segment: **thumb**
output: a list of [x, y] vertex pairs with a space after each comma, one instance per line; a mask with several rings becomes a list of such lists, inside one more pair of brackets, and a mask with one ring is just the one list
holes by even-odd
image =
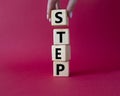
[[71, 18], [72, 18], [72, 12], [74, 8], [77, 1], [78, 0], [69, 0], [67, 7], [68, 16]]

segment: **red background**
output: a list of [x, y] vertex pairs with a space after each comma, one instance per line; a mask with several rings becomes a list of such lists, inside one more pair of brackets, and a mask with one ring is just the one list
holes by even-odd
[[[70, 64], [71, 77], [67, 78], [56, 78], [52, 77], [52, 67], [51, 54], [52, 36], [52, 32], [53, 28], [50, 23], [46, 19], [46, 10], [47, 0], [0, 0], [0, 96], [120, 96], [120, 61], [120, 2], [117, 0], [78, 0], [75, 9], [73, 13], [73, 17], [70, 21], [70, 33], [72, 57]], [[62, 8], [66, 8], [67, 0], [61, 0]]]

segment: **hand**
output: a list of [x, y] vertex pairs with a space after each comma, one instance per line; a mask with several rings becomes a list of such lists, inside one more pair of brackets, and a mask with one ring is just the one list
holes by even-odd
[[[55, 9], [59, 9], [60, 7], [60, 2], [59, 1], [61, 0], [48, 0], [47, 9], [47, 18], [50, 22], [51, 14], [51, 10]], [[67, 10], [68, 14], [69, 17], [72, 18], [72, 12], [75, 5], [77, 1], [78, 0], [69, 0], [66, 10]]]

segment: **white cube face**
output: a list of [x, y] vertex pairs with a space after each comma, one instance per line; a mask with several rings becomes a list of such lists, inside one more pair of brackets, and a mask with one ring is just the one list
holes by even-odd
[[66, 61], [70, 60], [71, 56], [70, 58], [70, 45], [52, 45], [52, 60], [55, 61]]
[[61, 26], [62, 25], [63, 26], [68, 25], [68, 20], [67, 11], [64, 9], [61, 9], [57, 10], [52, 10], [51, 15], [51, 25], [54, 26]]
[[69, 62], [53, 62], [53, 76], [64, 76], [62, 77], [66, 76], [69, 76]]
[[69, 29], [54, 29], [53, 32], [53, 44], [70, 44], [70, 41], [69, 36], [70, 38], [69, 33]]

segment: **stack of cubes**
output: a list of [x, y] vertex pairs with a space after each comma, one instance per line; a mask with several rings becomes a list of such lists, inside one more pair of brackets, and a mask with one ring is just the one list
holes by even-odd
[[[53, 38], [52, 53], [53, 69], [53, 76], [61, 76], [66, 77], [64, 76], [69, 76], [69, 61], [71, 57], [70, 52], [70, 38], [69, 34], [70, 36], [69, 29], [67, 28], [55, 28], [57, 29], [53, 29]], [[68, 18], [67, 11], [65, 9], [61, 9], [59, 10], [52, 10], [51, 15], [51, 25], [54, 26], [68, 26]]]

